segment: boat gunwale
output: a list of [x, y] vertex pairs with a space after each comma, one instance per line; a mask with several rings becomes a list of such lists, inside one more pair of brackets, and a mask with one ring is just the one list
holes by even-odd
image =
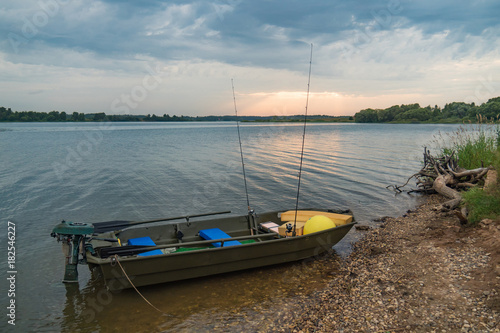
[[[176, 221], [168, 218], [163, 222], [159, 220], [152, 222], [156, 226], [166, 226], [175, 225], [190, 224], [204, 222], [210, 222], [219, 220], [223, 219], [226, 220], [244, 218], [249, 219], [248, 215], [232, 215], [224, 217], [206, 216], [209, 218], [204, 218], [201, 216], [192, 215], [194, 216], [186, 216], [178, 219], [189, 217], [190, 219], [186, 221]], [[350, 209], [342, 210], [331, 209], [317, 208], [311, 207], [313, 208], [301, 208], [296, 211], [315, 211], [327, 213], [332, 213], [342, 215], [348, 215], [353, 217], [352, 223], [356, 223], [354, 220], [354, 215]], [[127, 227], [120, 229], [115, 230], [116, 233], [120, 233], [125, 231], [142, 228], [146, 226], [142, 225], [131, 225]], [[265, 212], [261, 214], [257, 214], [257, 219], [262, 215], [271, 215], [284, 213], [291, 210], [297, 210], [295, 209], [291, 209], [287, 210], [280, 210], [268, 212]], [[103, 223], [108, 223], [106, 222], [96, 222], [96, 224]], [[294, 222], [292, 221], [286, 221], [289, 222]]]
[[[258, 242], [242, 244], [234, 246], [212, 247], [187, 251], [161, 254], [162, 255], [146, 256], [140, 256], [136, 255], [119, 257], [120, 262], [127, 262], [146, 261], [160, 259], [164, 259], [168, 257], [181, 255], [198, 254], [211, 251], [232, 251], [248, 247], [259, 246], [265, 244], [283, 242], [297, 242], [306, 238], [313, 237], [319, 237], [324, 234], [332, 233], [335, 231], [347, 228], [350, 229], [354, 225], [358, 223], [354, 221], [349, 223], [309, 234], [290, 237], [283, 237], [275, 238]], [[88, 263], [96, 265], [104, 265], [113, 264], [115, 257], [111, 256], [107, 258], [101, 258], [88, 253], [87, 258]], [[147, 251], [164, 248], [173, 247], [185, 247], [191, 243], [174, 243], [176, 244], [171, 244], [148, 248]], [[235, 239], [233, 238], [224, 238], [226, 239], [212, 240], [206, 240], [207, 244], [223, 241], [230, 241]], [[264, 235], [272, 235], [270, 234], [261, 234]], [[190, 242], [193, 243], [200, 243], [198, 242]], [[277, 233], [276, 236], [280, 236]]]

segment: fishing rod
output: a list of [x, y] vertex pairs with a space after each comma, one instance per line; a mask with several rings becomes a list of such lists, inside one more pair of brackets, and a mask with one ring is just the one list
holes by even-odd
[[210, 216], [224, 214], [228, 214], [232, 211], [222, 211], [220, 212], [214, 212], [201, 214], [182, 216], [157, 219], [144, 221], [110, 221], [93, 223], [95, 233], [100, 233], [110, 231], [115, 231], [123, 228], [127, 228], [135, 225], [151, 223], [184, 219], [188, 222], [190, 218]]
[[233, 98], [234, 103], [234, 107], [236, 118], [237, 129], [239, 142], [240, 152], [242, 167], [244, 182], [247, 206], [249, 218], [251, 219], [252, 235], [254, 230], [258, 235], [258, 229], [256, 225], [255, 212], [251, 209], [249, 199], [246, 175], [244, 159], [242, 147], [241, 137], [239, 123], [239, 119], [237, 110], [235, 94], [234, 83], [233, 79], [231, 79]]
[[304, 119], [304, 123], [302, 141], [302, 145], [300, 161], [298, 179], [297, 193], [296, 202], [295, 212], [294, 227], [293, 231], [292, 236], [296, 236], [296, 226], [298, 210], [299, 199], [301, 180], [302, 168], [303, 162], [304, 150], [306, 130], [307, 118], [308, 110], [308, 106], [310, 90], [311, 71], [312, 67], [313, 45], [311, 42], [310, 60], [309, 65], [309, 69], [306, 100]]
[[250, 212], [251, 210], [249, 201], [249, 197], [248, 193], [246, 176], [244, 159], [242, 147], [241, 137], [240, 133], [239, 120], [237, 111], [235, 94], [233, 78], [231, 80], [233, 97], [236, 120], [239, 143], [242, 167], [244, 179], [245, 190], [247, 203], [248, 211]]

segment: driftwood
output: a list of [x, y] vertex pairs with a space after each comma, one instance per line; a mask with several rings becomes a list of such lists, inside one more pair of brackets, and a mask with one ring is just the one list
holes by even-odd
[[[438, 193], [451, 200], [449, 200], [442, 204], [441, 210], [455, 210], [460, 204], [463, 198], [458, 190], [466, 189], [477, 186], [479, 181], [485, 176], [490, 168], [484, 167], [471, 170], [467, 170], [459, 167], [458, 161], [454, 153], [437, 158], [432, 156], [429, 150], [424, 147], [424, 166], [420, 171], [408, 178], [407, 182], [402, 186], [391, 185], [386, 188], [392, 188], [395, 192], [420, 193]], [[467, 221], [467, 213], [465, 207], [461, 211], [455, 212], [463, 224]], [[409, 190], [402, 190], [409, 183], [412, 178], [416, 179], [417, 188]]]

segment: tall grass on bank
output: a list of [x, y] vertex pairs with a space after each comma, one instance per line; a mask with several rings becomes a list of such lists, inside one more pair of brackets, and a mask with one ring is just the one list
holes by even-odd
[[[472, 169], [482, 167], [493, 167], [500, 174], [500, 124], [497, 119], [497, 122], [480, 122], [477, 124], [461, 125], [455, 132], [443, 134], [434, 137], [434, 143], [440, 155], [449, 155], [453, 153], [457, 156], [459, 166], [466, 169]], [[464, 201], [469, 211], [468, 219], [471, 224], [475, 224], [485, 218], [496, 219], [500, 218], [500, 184], [498, 184], [487, 191], [478, 187], [462, 193]]]
[[475, 168], [492, 166], [498, 158], [497, 153], [500, 148], [500, 124], [488, 123], [482, 123], [465, 125], [461, 125], [456, 131], [449, 133], [440, 133], [435, 137], [433, 142], [438, 151], [438, 155], [451, 155], [453, 152], [458, 159], [458, 165], [463, 168], [468, 169], [475, 169]]

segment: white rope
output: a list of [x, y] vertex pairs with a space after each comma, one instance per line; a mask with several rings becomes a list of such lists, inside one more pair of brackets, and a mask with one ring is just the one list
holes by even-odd
[[166, 313], [159, 309], [150, 302], [143, 296], [132, 282], [131, 280], [125, 271], [120, 262], [118, 259], [118, 257], [115, 253], [114, 257], [116, 261], [120, 267], [125, 276], [130, 284], [135, 290], [143, 299], [144, 301], [156, 310], [161, 313], [168, 316], [173, 316], [171, 315]]

